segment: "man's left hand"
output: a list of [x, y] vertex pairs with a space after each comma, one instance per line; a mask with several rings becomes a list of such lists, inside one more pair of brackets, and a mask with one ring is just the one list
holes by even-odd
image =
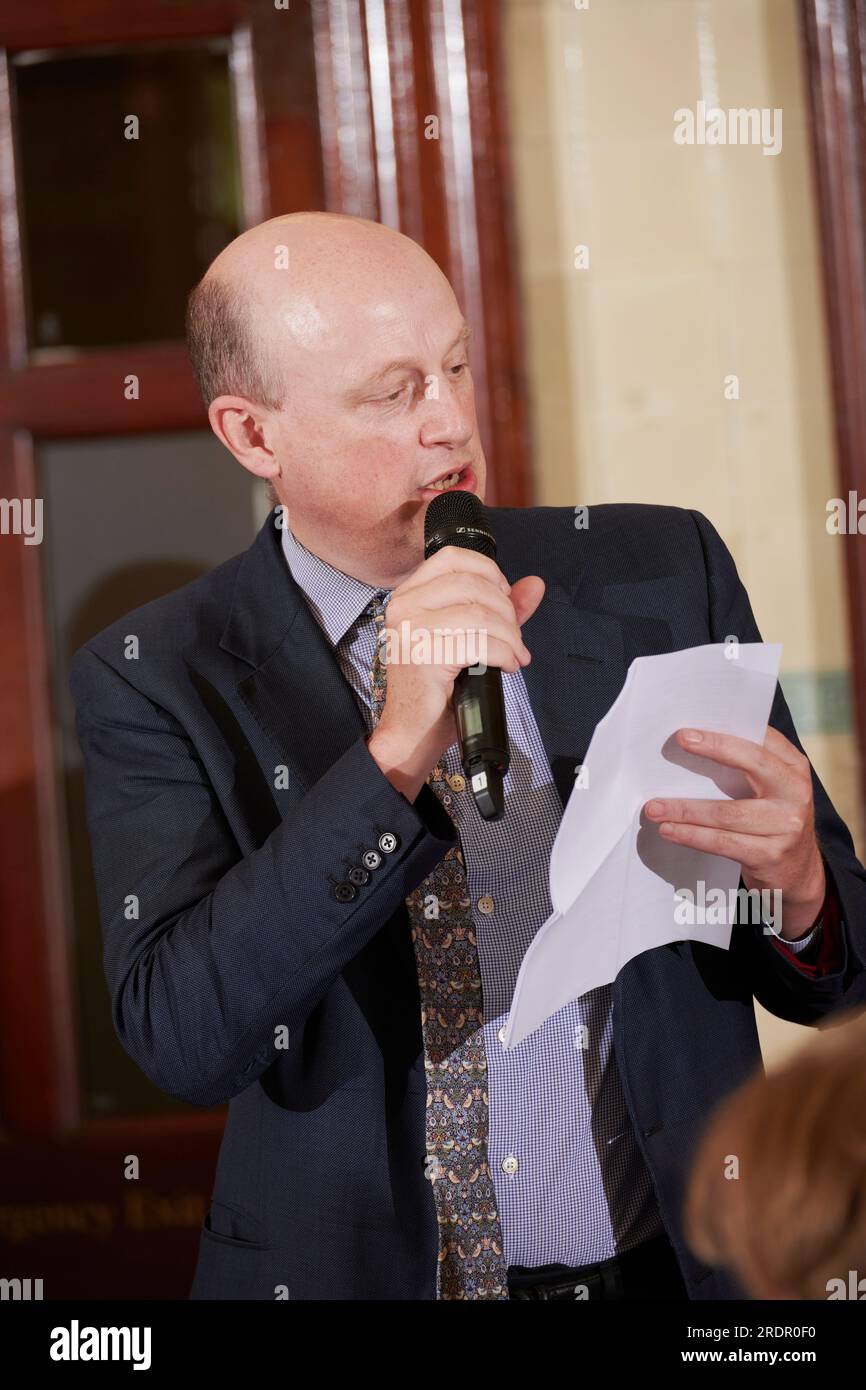
[[789, 940], [806, 935], [820, 915], [826, 891], [824, 867], [815, 832], [811, 771], [808, 759], [778, 731], [769, 726], [763, 746], [736, 736], [703, 730], [677, 730], [677, 740], [683, 749], [742, 771], [753, 790], [752, 798], [716, 800], [661, 798], [646, 802], [645, 812], [667, 840], [740, 862], [742, 879], [747, 889], [781, 890], [782, 920], [779, 935]]

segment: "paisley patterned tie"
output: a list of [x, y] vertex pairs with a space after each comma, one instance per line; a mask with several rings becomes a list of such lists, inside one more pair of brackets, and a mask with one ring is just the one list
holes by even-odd
[[[419, 982], [427, 1089], [426, 1120], [427, 1174], [431, 1178], [438, 1225], [437, 1298], [501, 1300], [509, 1297], [496, 1195], [489, 1169], [487, 1152], [488, 1102], [481, 977], [464, 859], [459, 844], [451, 847], [429, 875], [406, 899]], [[383, 708], [386, 690], [386, 664], [383, 658], [385, 611], [381, 594], [365, 610], [376, 620], [377, 642], [371, 674], [373, 720], [376, 724]], [[449, 791], [442, 766], [436, 766], [426, 780], [440, 800]]]

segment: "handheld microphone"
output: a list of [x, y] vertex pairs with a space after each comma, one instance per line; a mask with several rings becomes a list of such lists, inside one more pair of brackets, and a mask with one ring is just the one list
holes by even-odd
[[[509, 767], [510, 755], [500, 669], [493, 667], [480, 668], [466, 667], [457, 674], [453, 690], [453, 704], [459, 733], [462, 765], [480, 815], [486, 820], [499, 820], [504, 814], [503, 778]], [[453, 490], [444, 492], [429, 503], [425, 518], [425, 560], [448, 544], [470, 549], [495, 559], [496, 544], [488, 515], [480, 500], [468, 491]]]

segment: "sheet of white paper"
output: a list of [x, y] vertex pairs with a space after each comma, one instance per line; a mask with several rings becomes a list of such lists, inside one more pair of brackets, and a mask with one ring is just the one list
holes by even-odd
[[762, 743], [775, 693], [781, 644], [753, 643], [736, 645], [716, 644], [633, 660], [618, 698], [595, 729], [582, 769], [570, 796], [550, 856], [550, 894], [554, 912], [539, 931], [521, 964], [504, 1037], [505, 1048], [516, 1046], [569, 1001], [612, 980], [625, 963], [640, 952], [673, 941], [692, 939], [728, 949], [732, 929], [729, 914], [724, 924], [675, 920], [676, 893], [686, 890], [701, 904], [713, 890], [735, 893], [740, 879], [740, 864], [663, 840], [656, 825], [642, 816], [642, 805], [654, 796], [718, 799], [751, 795], [744, 775], [681, 749], [673, 734], [683, 726], [729, 733]]

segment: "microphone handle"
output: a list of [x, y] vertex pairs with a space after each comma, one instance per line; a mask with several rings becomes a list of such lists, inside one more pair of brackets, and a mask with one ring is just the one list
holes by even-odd
[[504, 814], [503, 779], [509, 768], [510, 751], [504, 715], [504, 705], [500, 669], [488, 666], [482, 672], [474, 667], [462, 669], [454, 680], [453, 705], [460, 738], [462, 765], [480, 815], [486, 820], [499, 820]]

